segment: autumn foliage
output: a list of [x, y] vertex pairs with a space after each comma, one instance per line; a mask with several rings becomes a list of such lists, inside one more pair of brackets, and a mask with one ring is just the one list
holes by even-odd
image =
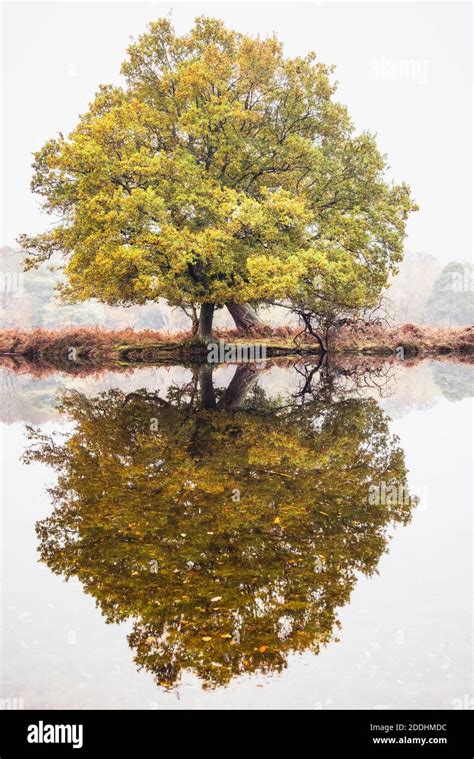
[[346, 108], [334, 99], [333, 68], [318, 61], [315, 53], [288, 59], [275, 35], [263, 40], [228, 30], [219, 20], [200, 17], [187, 35], [178, 36], [167, 18], [158, 20], [130, 47], [122, 68], [124, 86], [102, 86], [70, 134], [50, 139], [35, 155], [32, 190], [42, 197], [44, 210], [57, 220], [48, 232], [20, 237], [29, 268], [62, 256], [67, 283], [59, 286], [65, 302], [73, 303], [93, 299], [112, 305], [144, 304], [164, 297], [171, 306], [201, 307], [198, 336], [205, 342], [210, 335], [214, 308], [228, 304], [287, 302], [322, 313], [373, 306], [402, 257], [407, 217], [416, 207], [406, 183], [394, 184], [387, 179], [387, 162], [370, 133], [357, 134]]

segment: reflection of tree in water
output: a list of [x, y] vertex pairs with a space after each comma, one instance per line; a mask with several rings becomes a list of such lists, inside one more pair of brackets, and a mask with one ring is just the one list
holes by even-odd
[[448, 363], [434, 362], [432, 366], [433, 376], [435, 383], [437, 384], [445, 398], [451, 401], [457, 401], [467, 397], [472, 397], [473, 393], [473, 370], [472, 365], [459, 363]]
[[267, 398], [259, 386], [251, 388], [258, 373], [240, 366], [227, 390], [214, 392], [210, 367], [200, 369], [200, 381], [170, 391], [166, 400], [144, 390], [129, 395], [112, 390], [90, 399], [74, 392], [62, 400], [62, 412], [77, 425], [63, 444], [35, 432], [25, 459], [46, 462], [59, 470], [53, 515], [37, 524], [41, 557], [55, 573], [77, 577], [95, 598], [108, 622], [135, 619], [129, 639], [137, 663], [153, 673], [162, 685], [176, 684], [183, 669], [193, 670], [207, 686], [224, 684], [240, 673], [280, 671], [291, 651], [315, 651], [334, 638], [337, 608], [347, 603], [358, 572], [373, 573], [386, 546], [388, 526], [409, 520], [409, 504], [368, 505], [368, 486], [382, 482], [406, 485], [403, 453], [388, 432], [387, 419], [374, 400], [351, 399], [331, 404], [315, 401], [293, 406]]

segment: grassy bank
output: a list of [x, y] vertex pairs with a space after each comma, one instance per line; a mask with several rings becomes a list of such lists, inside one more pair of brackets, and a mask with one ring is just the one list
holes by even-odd
[[[52, 332], [44, 329], [24, 330], [0, 330], [0, 356], [23, 357], [30, 361], [45, 361], [49, 363], [102, 365], [111, 364], [158, 363], [173, 361], [202, 361], [207, 355], [207, 348], [193, 343], [189, 333], [168, 333], [149, 330], [141, 331], [128, 330], [112, 331], [99, 328], [70, 328]], [[330, 353], [357, 354], [380, 356], [400, 356], [400, 351], [405, 356], [433, 356], [451, 354], [474, 355], [474, 327], [437, 328], [411, 324], [386, 328], [378, 326], [360, 327], [345, 327], [329, 336], [328, 349]], [[245, 335], [236, 330], [215, 331], [215, 340], [222, 339], [228, 344], [264, 344], [268, 357], [297, 355], [298, 353], [319, 352], [315, 341], [287, 328], [278, 328], [270, 332], [266, 329], [263, 334]]]

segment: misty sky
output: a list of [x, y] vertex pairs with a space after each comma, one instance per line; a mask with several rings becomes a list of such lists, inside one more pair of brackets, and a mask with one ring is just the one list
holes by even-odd
[[406, 250], [414, 252], [427, 252], [446, 262], [453, 259], [464, 260], [471, 258], [471, 4], [450, 2], [344, 3], [240, 3], [80, 2], [45, 3], [7, 2], [2, 4], [3, 134], [3, 181], [1, 245], [13, 245], [20, 232], [36, 233], [45, 229], [51, 220], [40, 211], [39, 200], [29, 192], [31, 153], [60, 130], [65, 134], [74, 127], [79, 113], [84, 112], [99, 83], [120, 82], [119, 68], [131, 36], [139, 36], [149, 21], [171, 12], [177, 30], [184, 33], [198, 14], [219, 17], [236, 30], [263, 36], [275, 32], [284, 43], [286, 54], [293, 56], [315, 50], [322, 62], [336, 65], [335, 77], [339, 83], [338, 99], [347, 105], [358, 130], [368, 129], [377, 133], [380, 149], [389, 156], [393, 179], [408, 181], [421, 210], [410, 221]]

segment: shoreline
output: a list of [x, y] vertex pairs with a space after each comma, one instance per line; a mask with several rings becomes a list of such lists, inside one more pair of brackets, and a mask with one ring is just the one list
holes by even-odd
[[[99, 328], [72, 327], [61, 330], [0, 330], [0, 358], [12, 360], [22, 359], [32, 364], [46, 364], [61, 366], [113, 366], [173, 363], [207, 363], [209, 346], [192, 343], [189, 333], [166, 333], [149, 330], [136, 332], [132, 329], [112, 331]], [[462, 358], [474, 361], [474, 327], [451, 327], [439, 328], [409, 324], [392, 327], [343, 328], [332, 335], [326, 355], [346, 358], [417, 359], [444, 357]], [[255, 364], [267, 359], [321, 357], [322, 352], [317, 344], [301, 335], [296, 329], [277, 328], [265, 334], [244, 335], [236, 330], [216, 330], [213, 336], [213, 344], [219, 343], [227, 349], [240, 349], [244, 346], [253, 346], [261, 357]], [[239, 363], [231, 360], [209, 361], [210, 364]]]
[[404, 325], [385, 329], [380, 327], [359, 331], [342, 330], [334, 336], [329, 351], [323, 355], [315, 343], [295, 344], [296, 331], [280, 328], [271, 336], [241, 336], [234, 330], [216, 331], [215, 341], [224, 340], [227, 347], [253, 344], [266, 347], [264, 357], [256, 361], [225, 360], [208, 362], [208, 347], [192, 345], [186, 332], [172, 335], [153, 331], [134, 332], [133, 330], [109, 331], [98, 328], [70, 328], [58, 331], [37, 330], [0, 330], [0, 365], [15, 372], [26, 373], [39, 377], [55, 372], [80, 376], [111, 371], [128, 371], [141, 367], [184, 365], [191, 368], [207, 363], [211, 366], [236, 365], [247, 363], [258, 366], [264, 363], [274, 365], [299, 362], [318, 363], [324, 360], [335, 368], [342, 366], [359, 371], [370, 371], [385, 364], [395, 365], [399, 364], [412, 365], [428, 360], [474, 365], [474, 327], [438, 328]]

